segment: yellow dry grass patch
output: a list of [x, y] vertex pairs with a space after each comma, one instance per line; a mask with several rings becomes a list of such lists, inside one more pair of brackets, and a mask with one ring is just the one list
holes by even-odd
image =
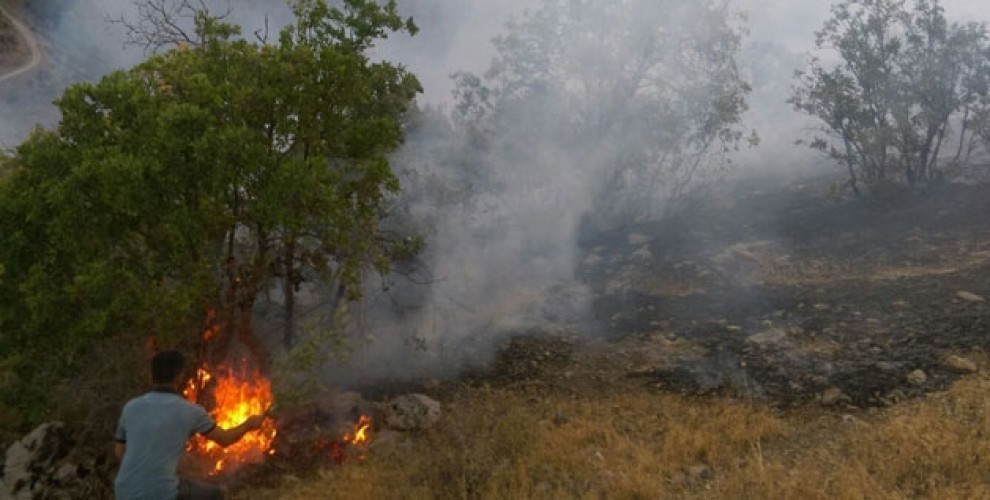
[[[990, 498], [990, 381], [975, 377], [958, 382], [950, 391], [907, 403], [901, 407], [847, 417], [811, 408], [789, 416], [727, 400], [687, 398], [636, 390], [596, 397], [530, 394], [518, 391], [467, 389], [448, 406], [444, 425], [423, 434], [409, 434], [379, 445], [367, 460], [297, 478], [286, 478], [278, 488], [262, 491], [240, 491], [235, 499], [297, 499], [320, 498], [376, 499], [476, 498], [480, 499], [635, 498], [748, 498], [801, 499]], [[697, 477], [697, 466], [710, 467], [711, 476]]]
[[322, 472], [318, 477], [287, 481], [279, 490], [245, 492], [241, 498], [346, 498], [351, 499], [418, 498], [647, 498], [682, 493], [692, 486], [685, 475], [690, 467], [707, 464], [715, 468], [730, 466], [740, 456], [746, 456], [760, 441], [785, 434], [787, 424], [765, 412], [739, 403], [692, 401], [680, 397], [644, 392], [615, 394], [593, 399], [532, 395], [514, 391], [470, 390], [449, 405], [444, 425], [418, 436], [411, 435], [375, 449], [368, 461]]
[[990, 384], [982, 377], [960, 381], [947, 393], [934, 395], [864, 419], [845, 423], [837, 422], [821, 426], [816, 433], [808, 436], [789, 436], [785, 448], [776, 456], [764, 454], [757, 460], [750, 460], [733, 474], [713, 486], [722, 498], [783, 498], [824, 499], [828, 498], [869, 499], [926, 498], [939, 499], [962, 498], [990, 498]]

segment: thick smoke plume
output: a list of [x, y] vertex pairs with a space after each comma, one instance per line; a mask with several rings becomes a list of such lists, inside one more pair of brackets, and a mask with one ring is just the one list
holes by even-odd
[[[728, 155], [745, 143], [747, 131], [740, 121], [748, 88], [741, 80], [734, 58], [742, 40], [737, 17], [726, 2], [681, 3], [631, 0], [611, 3], [547, 1], [510, 22], [494, 41], [496, 55], [484, 74], [458, 73], [453, 111], [427, 109], [413, 120], [406, 147], [394, 158], [407, 190], [399, 204], [430, 236], [423, 269], [413, 269], [417, 279], [394, 276], [377, 306], [398, 305], [404, 312], [400, 326], [410, 343], [423, 348], [421, 368], [430, 372], [459, 367], [462, 362], [490, 353], [490, 343], [504, 335], [532, 331], [601, 332], [586, 313], [592, 293], [576, 277], [584, 252], [579, 242], [594, 240], [601, 233], [672, 213], [683, 196], [729, 167]], [[373, 313], [379, 320], [371, 330], [381, 332], [389, 324]], [[376, 351], [367, 362], [391, 358]], [[378, 341], [372, 350], [388, 346]]]

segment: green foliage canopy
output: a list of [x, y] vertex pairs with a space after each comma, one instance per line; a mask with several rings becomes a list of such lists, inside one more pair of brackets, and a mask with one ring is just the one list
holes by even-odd
[[169, 337], [199, 321], [204, 307], [217, 302], [225, 275], [232, 261], [247, 290], [241, 299], [252, 303], [259, 291], [280, 282], [297, 284], [303, 274], [348, 287], [350, 297], [368, 266], [386, 268], [394, 245], [377, 237], [385, 197], [399, 188], [386, 157], [402, 142], [401, 120], [421, 86], [415, 77], [399, 65], [370, 59], [366, 52], [378, 40], [398, 31], [416, 32], [414, 23], [397, 15], [395, 2], [348, 0], [336, 9], [319, 0], [305, 0], [295, 3], [296, 22], [282, 30], [276, 43], [253, 43], [239, 37], [239, 28], [204, 15], [196, 18], [197, 43], [177, 46], [130, 70], [111, 73], [95, 84], [81, 83], [70, 87], [57, 103], [63, 118], [54, 130], [38, 130], [18, 148], [0, 182], [0, 267], [5, 270], [0, 285], [0, 346], [6, 349], [84, 342], [110, 334], [131, 333]]
[[970, 145], [986, 127], [988, 83], [990, 79], [990, 49], [987, 26], [979, 23], [959, 24], [949, 23], [938, 0], [915, 0], [911, 9], [905, 0], [846, 0], [833, 6], [831, 17], [816, 35], [816, 47], [835, 51], [840, 59], [835, 65], [813, 57], [807, 70], [800, 73], [791, 101], [796, 109], [822, 120], [821, 133], [810, 141], [811, 145], [848, 167], [852, 188], [859, 192], [858, 183], [862, 182], [872, 189], [895, 183], [917, 184], [935, 181], [942, 176], [940, 161], [942, 153], [953, 138], [958, 141], [952, 163], [959, 163], [972, 149]]

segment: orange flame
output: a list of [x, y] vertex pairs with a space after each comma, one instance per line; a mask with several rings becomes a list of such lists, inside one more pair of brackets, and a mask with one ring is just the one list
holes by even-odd
[[363, 414], [355, 425], [353, 434], [349, 433], [345, 434], [343, 438], [344, 442], [352, 445], [359, 446], [367, 444], [368, 440], [368, 436], [367, 434], [372, 424], [371, 417]]
[[362, 415], [354, 425], [352, 431], [345, 433], [339, 442], [335, 441], [331, 442], [324, 441], [316, 444], [319, 449], [324, 449], [329, 448], [330, 452], [330, 458], [337, 464], [342, 464], [353, 458], [364, 461], [366, 448], [370, 441], [370, 432], [372, 425], [372, 420], [370, 416], [366, 415]]
[[[228, 368], [220, 367], [212, 375], [205, 366], [197, 370], [195, 377], [188, 382], [183, 392], [184, 397], [191, 402], [197, 402], [208, 389], [215, 404], [208, 412], [220, 428], [229, 428], [237, 426], [253, 415], [262, 414], [270, 408], [273, 402], [270, 382], [256, 371], [247, 376], [235, 372]], [[241, 465], [260, 462], [266, 454], [275, 454], [272, 446], [276, 433], [273, 420], [266, 419], [261, 429], [247, 433], [238, 443], [224, 448], [198, 434], [188, 447], [188, 451], [212, 461], [213, 468], [209, 475], [216, 475], [222, 472], [235, 469]]]

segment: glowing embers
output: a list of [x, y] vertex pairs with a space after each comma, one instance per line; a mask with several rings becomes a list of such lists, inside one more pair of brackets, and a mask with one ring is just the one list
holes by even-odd
[[[187, 400], [203, 405], [220, 428], [237, 427], [251, 416], [265, 413], [273, 404], [270, 381], [255, 370], [242, 369], [237, 371], [221, 365], [211, 372], [206, 366], [197, 369], [195, 376], [186, 385], [182, 394]], [[266, 455], [274, 454], [273, 443], [276, 433], [274, 421], [266, 419], [261, 429], [247, 433], [240, 441], [226, 448], [198, 435], [189, 443], [188, 452], [212, 464], [211, 476], [235, 470], [242, 465], [262, 462]]]
[[316, 443], [317, 449], [328, 452], [328, 458], [334, 463], [340, 465], [352, 460], [364, 460], [371, 440], [372, 420], [369, 415], [361, 415], [351, 430], [347, 432], [337, 441], [324, 440]]

